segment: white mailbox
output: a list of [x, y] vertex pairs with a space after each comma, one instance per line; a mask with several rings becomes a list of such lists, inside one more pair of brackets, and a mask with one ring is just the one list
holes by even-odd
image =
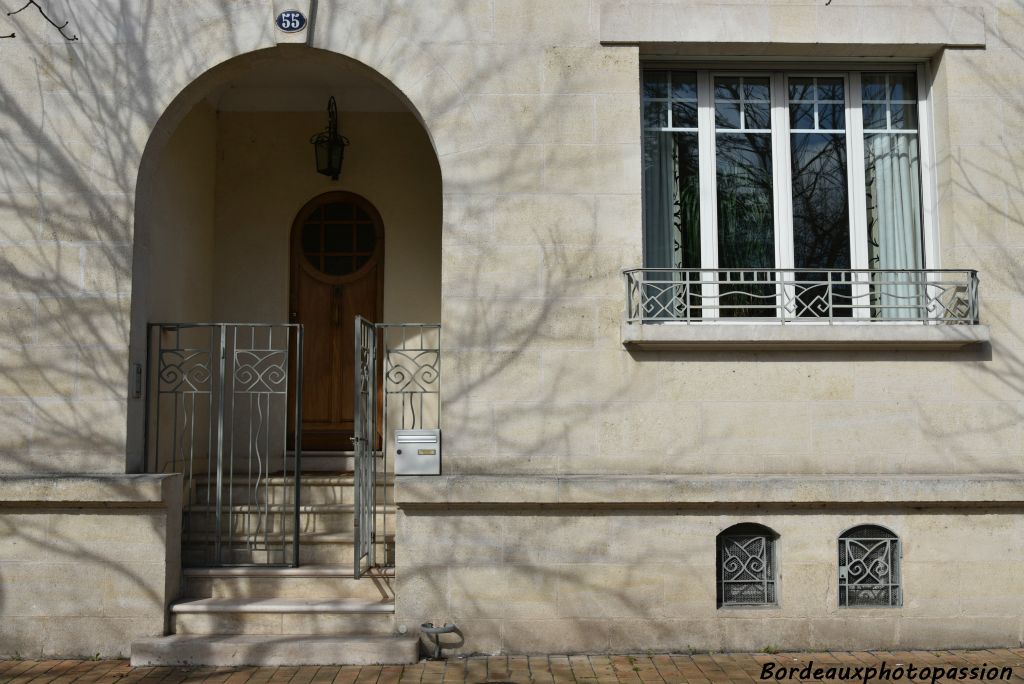
[[441, 475], [441, 435], [440, 430], [424, 430], [395, 430], [395, 475]]

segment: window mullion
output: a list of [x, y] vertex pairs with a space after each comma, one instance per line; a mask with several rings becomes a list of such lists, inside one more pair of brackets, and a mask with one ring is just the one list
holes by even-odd
[[[866, 200], [866, 180], [861, 76], [859, 72], [850, 72], [849, 77], [846, 118], [847, 122], [848, 177], [850, 221], [851, 257], [851, 266], [856, 269], [869, 269], [868, 244], [868, 226]], [[870, 318], [870, 289], [869, 278], [854, 278], [852, 294], [855, 307], [852, 313], [855, 318]]]
[[779, 271], [781, 283], [777, 290], [781, 299], [779, 313], [782, 318], [796, 313], [795, 300], [794, 272], [790, 271], [794, 266], [793, 226], [792, 217], [792, 189], [790, 147], [790, 132], [788, 112], [788, 99], [785, 72], [772, 72], [772, 115], [773, 183], [775, 199], [775, 221], [774, 230], [776, 250], [776, 267]]
[[935, 142], [932, 132], [932, 112], [930, 104], [930, 91], [927, 80], [929, 76], [927, 65], [922, 64], [917, 66], [917, 89], [918, 131], [921, 177], [920, 181], [921, 189], [923, 244], [924, 268], [934, 269], [941, 268], [938, 244], [938, 215], [936, 201], [937, 193], [936, 180], [938, 176], [935, 161]]
[[[701, 269], [716, 269], [718, 265], [716, 166], [715, 155], [715, 118], [711, 77], [709, 71], [698, 71], [698, 150], [700, 202]], [[700, 299], [702, 303], [700, 315], [705, 318], [718, 317], [719, 312], [717, 308], [705, 308], [704, 305], [717, 305], [718, 286], [706, 281], [702, 286]], [[714, 273], [704, 272], [700, 278], [704, 281], [715, 280]]]

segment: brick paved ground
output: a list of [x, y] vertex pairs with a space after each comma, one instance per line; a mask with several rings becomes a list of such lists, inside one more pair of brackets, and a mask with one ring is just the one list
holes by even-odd
[[234, 668], [131, 668], [126, 661], [48, 661], [0, 660], [0, 682], [16, 684], [112, 683], [175, 684], [179, 683], [258, 684], [434, 684], [500, 682], [530, 683], [649, 684], [711, 684], [758, 681], [764, 663], [801, 668], [812, 660], [815, 667], [879, 667], [883, 660], [890, 669], [912, 664], [919, 668], [992, 666], [1013, 668], [1012, 683], [1024, 683], [1024, 649], [996, 649], [971, 651], [846, 652], [762, 654], [741, 654], [508, 657], [477, 657], [439, 662], [425, 661], [413, 666]]

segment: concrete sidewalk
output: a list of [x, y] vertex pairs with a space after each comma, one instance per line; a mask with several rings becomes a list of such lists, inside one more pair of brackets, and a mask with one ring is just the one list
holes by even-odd
[[[961, 679], [942, 677], [936, 681], [971, 681], [971, 668], [984, 668], [973, 681], [1006, 681], [1004, 668], [1011, 668], [1010, 682], [1024, 683], [1024, 648], [962, 651], [841, 652], [761, 654], [752, 653], [683, 655], [656, 654], [553, 656], [508, 656], [457, 658], [438, 662], [424, 661], [410, 666], [223, 668], [133, 668], [124, 660], [91, 661], [69, 660], [58, 661], [0, 660], [0, 682], [15, 684], [43, 684], [101, 682], [160, 684], [212, 682], [228, 684], [256, 683], [285, 684], [432, 684], [502, 682], [585, 683], [596, 684], [640, 683], [697, 684], [762, 681], [810, 681], [815, 675], [826, 681], [841, 681], [844, 671], [848, 681], [863, 681], [870, 668], [881, 671], [883, 662], [890, 672], [890, 679], [881, 681], [930, 682], [935, 668], [966, 668]], [[766, 664], [774, 665], [772, 675], [781, 668], [797, 668], [793, 678], [760, 680]], [[802, 679], [799, 670], [811, 665], [811, 678]], [[915, 678], [909, 681], [906, 674], [910, 665], [915, 667]], [[930, 668], [922, 680], [922, 668]], [[902, 669], [902, 680], [894, 677]]]

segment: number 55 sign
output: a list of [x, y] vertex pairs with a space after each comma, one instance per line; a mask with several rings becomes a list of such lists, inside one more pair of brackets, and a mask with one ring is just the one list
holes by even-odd
[[277, 28], [286, 33], [294, 33], [303, 30], [306, 25], [306, 18], [304, 14], [297, 10], [285, 10], [278, 14], [275, 21]]

